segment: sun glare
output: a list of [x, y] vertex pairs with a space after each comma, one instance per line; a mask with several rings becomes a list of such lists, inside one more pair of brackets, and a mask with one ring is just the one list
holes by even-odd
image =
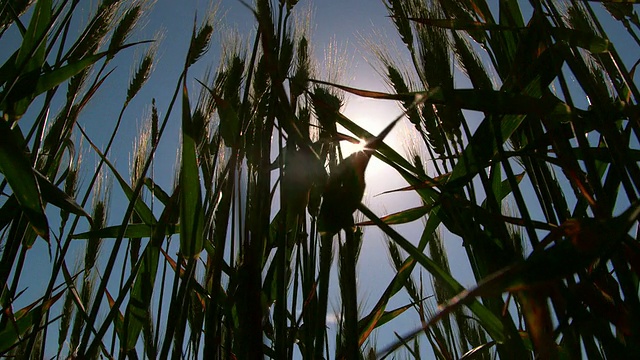
[[362, 139], [357, 139], [360, 141], [357, 144], [346, 141], [341, 142], [341, 148], [342, 154], [345, 158], [346, 157], [352, 154], [360, 151], [364, 151], [366, 145], [366, 141]]
[[354, 144], [354, 152], [358, 152], [363, 151], [365, 150], [366, 142], [365, 140], [361, 139], [359, 139], [359, 143], [358, 144]]

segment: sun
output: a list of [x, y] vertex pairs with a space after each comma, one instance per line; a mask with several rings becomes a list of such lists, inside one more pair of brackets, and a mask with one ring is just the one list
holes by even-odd
[[352, 152], [359, 152], [364, 151], [367, 144], [367, 142], [363, 139], [358, 139], [358, 143], [357, 144], [353, 144], [354, 148], [354, 151]]
[[342, 141], [340, 147], [341, 145], [342, 157], [346, 157], [354, 153], [364, 151], [366, 146], [366, 141], [363, 139], [357, 139], [358, 143], [347, 141]]

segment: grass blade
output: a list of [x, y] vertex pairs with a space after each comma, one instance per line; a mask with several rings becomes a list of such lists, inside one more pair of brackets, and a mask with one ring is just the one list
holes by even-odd
[[18, 136], [19, 130], [18, 126], [14, 132], [5, 120], [0, 120], [0, 170], [9, 184], [22, 210], [23, 210], [36, 234], [48, 241], [49, 237], [49, 228], [47, 218], [44, 212], [44, 206], [35, 173], [21, 146], [23, 143], [22, 137]]
[[183, 86], [182, 109], [182, 159], [180, 173], [180, 185], [181, 189], [180, 210], [180, 252], [186, 258], [192, 258], [198, 256], [204, 247], [203, 229], [204, 227], [204, 216], [201, 191], [200, 176], [197, 158], [197, 148], [195, 130], [192, 121], [188, 93], [185, 80]]
[[[158, 225], [140, 224], [128, 224], [124, 232], [124, 238], [150, 238]], [[92, 237], [105, 238], [117, 238], [121, 230], [121, 226], [112, 226], [92, 231], [84, 232], [72, 235], [72, 239], [87, 239]], [[168, 236], [180, 233], [180, 224], [165, 224], [165, 235]]]
[[46, 51], [46, 33], [50, 27], [52, 2], [51, 0], [46, 0], [42, 1], [38, 1], [36, 5], [26, 33], [21, 44], [15, 63], [19, 66], [26, 60], [27, 64], [23, 71], [27, 72], [38, 69], [44, 64]]

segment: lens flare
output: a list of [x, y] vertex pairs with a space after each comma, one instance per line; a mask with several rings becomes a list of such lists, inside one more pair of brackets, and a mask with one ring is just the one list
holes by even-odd
[[346, 157], [354, 153], [364, 151], [366, 145], [366, 141], [362, 139], [358, 139], [359, 143], [354, 143], [347, 141], [342, 141], [341, 144], [341, 148], [342, 154], [345, 158]]

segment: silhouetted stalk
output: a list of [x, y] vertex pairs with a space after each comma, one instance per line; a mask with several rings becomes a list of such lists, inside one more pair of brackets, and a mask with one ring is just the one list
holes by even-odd
[[[333, 255], [333, 235], [321, 235], [319, 254], [319, 267], [317, 284], [318, 314], [327, 314], [327, 310], [329, 285], [329, 278]], [[314, 356], [315, 359], [323, 358], [324, 344], [326, 333], [326, 316], [320, 316], [315, 319], [316, 323], [315, 332], [315, 341], [313, 342]]]
[[358, 323], [358, 305], [356, 273], [358, 240], [355, 238], [354, 229], [345, 229], [345, 238], [344, 243], [341, 247], [341, 275], [343, 283], [342, 292], [342, 297], [344, 311], [342, 315], [344, 321], [343, 344], [344, 348], [338, 353], [342, 358], [349, 359], [360, 359], [360, 354], [358, 340], [359, 336]]

